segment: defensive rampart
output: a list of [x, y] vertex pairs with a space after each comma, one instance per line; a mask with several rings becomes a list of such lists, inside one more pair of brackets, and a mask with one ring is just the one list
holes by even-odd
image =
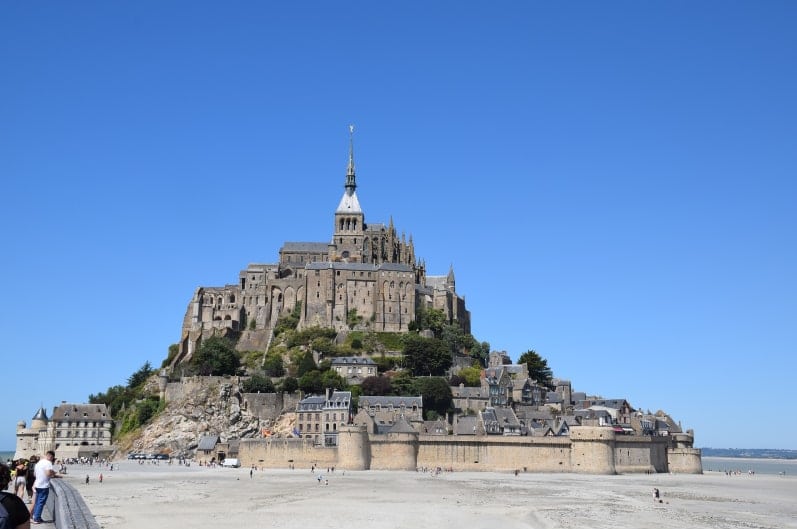
[[330, 467], [338, 465], [338, 449], [334, 447], [323, 447], [315, 446], [311, 438], [296, 439], [292, 438], [269, 438], [265, 439], [249, 439], [241, 440], [239, 444], [238, 456], [243, 467], [254, 465], [258, 467], [273, 468], [288, 468], [297, 467], [301, 468], [320, 467]]
[[701, 450], [693, 448], [674, 448], [669, 450], [668, 455], [669, 471], [674, 473], [703, 474], [702, 464]]
[[448, 468], [458, 471], [512, 471], [516, 470], [534, 472], [572, 472], [570, 459], [571, 445], [570, 439], [566, 437], [549, 437], [543, 438], [521, 437], [504, 437], [470, 436], [466, 437], [444, 436], [422, 436], [419, 441], [418, 466], [433, 468], [439, 467]]
[[615, 437], [615, 446], [614, 450], [615, 466], [617, 473], [668, 473], [668, 445], [669, 441], [668, 437], [640, 436], [629, 436], [621, 435]]
[[669, 448], [667, 437], [617, 436], [610, 427], [572, 427], [569, 437], [451, 436], [420, 435], [416, 433], [367, 434], [364, 427], [349, 426], [340, 429], [337, 447], [321, 447], [313, 444], [311, 439], [290, 439], [278, 438], [242, 440], [239, 447], [239, 457], [244, 466], [254, 465], [269, 468], [312, 467], [332, 467], [355, 470], [410, 470], [422, 467], [434, 468], [440, 467], [457, 471], [482, 471], [565, 472], [598, 474], [679, 472], [684, 473], [702, 473], [699, 450], [688, 448]]

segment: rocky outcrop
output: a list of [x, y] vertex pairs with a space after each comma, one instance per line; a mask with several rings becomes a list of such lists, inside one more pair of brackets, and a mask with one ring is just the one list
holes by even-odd
[[178, 398], [168, 402], [166, 409], [145, 426], [137, 438], [132, 441], [129, 450], [134, 452], [165, 453], [174, 456], [192, 456], [200, 437], [204, 435], [219, 435], [223, 442], [236, 439], [261, 438], [264, 429], [268, 429], [270, 435], [290, 435], [292, 428], [290, 419], [291, 413], [276, 420], [262, 419], [244, 406], [245, 395], [240, 393], [236, 380], [228, 381], [209, 376], [205, 383], [197, 383], [195, 378], [191, 384], [185, 384]]

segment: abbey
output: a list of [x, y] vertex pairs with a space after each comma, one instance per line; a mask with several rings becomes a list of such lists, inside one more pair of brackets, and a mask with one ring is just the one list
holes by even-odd
[[349, 156], [343, 195], [334, 214], [334, 228], [329, 242], [285, 242], [279, 253], [279, 262], [272, 264], [251, 264], [239, 273], [238, 283], [221, 287], [198, 287], [190, 301], [184, 318], [178, 355], [172, 360], [172, 365], [189, 360], [203, 340], [215, 334], [242, 333], [239, 348], [266, 350], [278, 318], [298, 311], [300, 329], [313, 326], [331, 327], [337, 330], [354, 329], [381, 332], [408, 332], [419, 308], [441, 309], [449, 323], [457, 323], [465, 332], [470, 332], [470, 316], [463, 298], [456, 293], [453, 267], [443, 276], [427, 276], [425, 261], [417, 259], [412, 237], [399, 236], [391, 218], [388, 224], [367, 222], [357, 195], [353, 140], [350, 136]]

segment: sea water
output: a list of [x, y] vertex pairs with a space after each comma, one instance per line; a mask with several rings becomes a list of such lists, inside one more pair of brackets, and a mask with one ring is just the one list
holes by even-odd
[[772, 459], [750, 458], [715, 457], [702, 457], [702, 464], [704, 473], [713, 472], [718, 472], [722, 473], [731, 472], [767, 474], [783, 474], [787, 476], [797, 476], [797, 459]]

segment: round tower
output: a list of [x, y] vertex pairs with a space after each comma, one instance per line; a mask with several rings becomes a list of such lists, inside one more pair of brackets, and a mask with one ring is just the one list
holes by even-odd
[[590, 426], [575, 426], [570, 429], [571, 447], [571, 471], [577, 473], [600, 474], [616, 474], [615, 459], [615, 432], [610, 427]]
[[46, 412], [42, 406], [39, 409], [32, 419], [31, 426], [31, 430], [36, 431], [42, 430], [47, 428], [49, 421]]
[[368, 470], [370, 467], [370, 448], [367, 430], [365, 426], [353, 425], [339, 427], [338, 433], [338, 443], [337, 466], [343, 470]]
[[158, 380], [158, 384], [160, 400], [164, 402], [166, 401], [166, 390], [168, 382], [168, 371], [164, 368], [160, 370]]

